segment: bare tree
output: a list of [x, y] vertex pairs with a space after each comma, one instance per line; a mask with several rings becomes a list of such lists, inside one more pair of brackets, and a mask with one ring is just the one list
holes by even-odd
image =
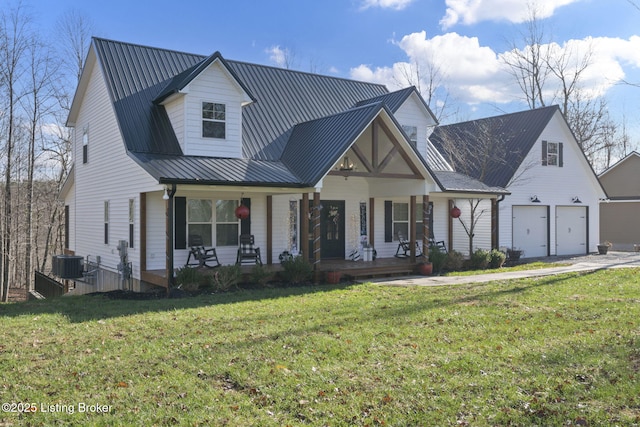
[[25, 13], [23, 5], [19, 4], [7, 13], [2, 11], [0, 17], [0, 36], [3, 40], [0, 44], [2, 48], [0, 52], [0, 79], [3, 83], [3, 96], [1, 100], [0, 109], [7, 111], [7, 134], [5, 144], [6, 161], [4, 195], [4, 213], [2, 243], [2, 301], [8, 301], [9, 283], [9, 264], [11, 253], [12, 221], [12, 168], [13, 152], [16, 142], [17, 109], [19, 100], [24, 95], [20, 91], [19, 82], [24, 72], [23, 61], [28, 48], [30, 26], [31, 18]]
[[56, 24], [57, 39], [61, 41], [60, 45], [62, 62], [67, 71], [76, 77], [76, 84], [80, 79], [83, 67], [89, 48], [90, 40], [94, 30], [94, 25], [91, 19], [86, 15], [76, 9], [70, 9], [62, 15]]
[[526, 23], [526, 31], [521, 33], [521, 43], [525, 46], [521, 50], [516, 41], [511, 43], [511, 50], [506, 54], [502, 58], [507, 67], [509, 73], [513, 76], [521, 91], [530, 109], [546, 106], [544, 92], [548, 76], [551, 72], [548, 66], [550, 61], [548, 43], [535, 7], [529, 6], [529, 17]]
[[449, 93], [444, 89], [446, 78], [446, 74], [435, 58], [420, 58], [420, 63], [417, 59], [409, 63], [404, 63], [399, 65], [399, 74], [393, 78], [400, 87], [413, 86], [418, 90], [433, 113], [438, 122], [442, 121], [445, 117], [449, 101]]

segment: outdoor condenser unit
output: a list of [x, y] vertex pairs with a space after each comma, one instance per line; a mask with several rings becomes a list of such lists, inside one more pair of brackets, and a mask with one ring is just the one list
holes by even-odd
[[82, 277], [83, 263], [83, 257], [75, 255], [54, 255], [52, 259], [52, 266], [54, 275], [63, 279], [74, 279]]

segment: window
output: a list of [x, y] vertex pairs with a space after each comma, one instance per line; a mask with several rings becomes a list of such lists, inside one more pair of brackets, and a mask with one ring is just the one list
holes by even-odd
[[[409, 203], [393, 203], [393, 233], [395, 239], [398, 239], [399, 234], [405, 239], [409, 239]], [[421, 203], [417, 203], [416, 206], [416, 240], [419, 241], [423, 239], [423, 207]]]
[[409, 138], [410, 142], [415, 146], [417, 143], [418, 138], [417, 133], [417, 127], [415, 126], [410, 126], [402, 125], [402, 128]]
[[202, 102], [202, 133], [203, 137], [209, 138], [226, 139], [226, 106], [223, 104], [207, 102]]
[[83, 131], [83, 138], [82, 136], [83, 147], [82, 156], [83, 160], [83, 164], [86, 164], [88, 161], [88, 144], [89, 140], [88, 131], [88, 127], [85, 127]]
[[208, 246], [212, 246], [212, 204], [211, 200], [191, 199], [187, 201], [187, 222], [188, 228], [187, 232], [188, 236], [197, 235], [202, 238], [203, 245]]
[[109, 201], [105, 201], [104, 204], [104, 244], [109, 244]]
[[559, 142], [554, 142], [542, 141], [542, 166], [552, 166], [563, 167], [563, 144]]
[[238, 200], [218, 200], [216, 203], [216, 246], [238, 246], [238, 237], [239, 227], [238, 220], [235, 215], [235, 210], [238, 206]]
[[134, 248], [134, 229], [135, 209], [135, 200], [133, 199], [129, 199], [129, 248]]

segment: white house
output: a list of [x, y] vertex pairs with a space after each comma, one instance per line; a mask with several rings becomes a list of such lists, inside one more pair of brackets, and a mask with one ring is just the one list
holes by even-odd
[[[498, 200], [499, 210], [499, 246], [520, 249], [525, 257], [584, 254], [595, 251], [599, 240], [599, 201], [607, 196], [576, 140], [558, 106], [542, 108], [466, 122], [436, 128], [430, 139], [434, 145], [459, 172], [463, 171], [491, 186], [505, 187], [511, 193]], [[470, 154], [475, 156], [472, 162], [467, 158]]]
[[[239, 234], [253, 234], [266, 263], [277, 263], [280, 252], [295, 250], [310, 258], [319, 270], [327, 259], [347, 259], [364, 238], [376, 248], [379, 258], [394, 257], [400, 235], [426, 246], [430, 235], [464, 250], [460, 227], [453, 224], [448, 212], [455, 200], [480, 199], [487, 212], [478, 224], [476, 243], [491, 248], [495, 200], [508, 192], [452, 171], [440, 155], [429, 147], [428, 132], [437, 123], [415, 87], [391, 93], [380, 85], [227, 60], [218, 53], [202, 56], [94, 38], [67, 121], [75, 131], [73, 142], [74, 166], [62, 193], [67, 211], [67, 253], [95, 259], [99, 255], [102, 269], [115, 271], [120, 260], [118, 244], [126, 241], [134, 282], [169, 286], [175, 269], [186, 263], [191, 236], [198, 235], [206, 246], [214, 246], [223, 265], [235, 263]], [[250, 208], [250, 217], [241, 221], [233, 215], [240, 202]]]

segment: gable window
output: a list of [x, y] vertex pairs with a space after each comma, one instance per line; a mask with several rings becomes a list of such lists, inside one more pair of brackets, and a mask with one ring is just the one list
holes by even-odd
[[104, 201], [104, 244], [109, 244], [109, 201]]
[[214, 103], [210, 102], [202, 102], [202, 137], [209, 138], [226, 139], [226, 108], [225, 104]]
[[216, 246], [238, 246], [238, 237], [239, 227], [238, 220], [235, 215], [235, 210], [238, 206], [238, 200], [218, 200], [216, 203]]
[[563, 167], [563, 144], [559, 142], [554, 142], [542, 141], [542, 166], [552, 166]]
[[416, 126], [412, 126], [402, 125], [402, 128], [407, 135], [409, 139], [410, 142], [415, 146], [417, 143], [418, 138], [417, 133], [417, 128]]
[[191, 244], [192, 236], [199, 236], [201, 239], [204, 246], [212, 246], [212, 200], [191, 199], [187, 201], [187, 231], [189, 238], [189, 244]]
[[88, 127], [85, 127], [83, 131], [82, 141], [83, 145], [82, 154], [82, 159], [84, 165], [88, 162], [88, 141], [89, 143]]

